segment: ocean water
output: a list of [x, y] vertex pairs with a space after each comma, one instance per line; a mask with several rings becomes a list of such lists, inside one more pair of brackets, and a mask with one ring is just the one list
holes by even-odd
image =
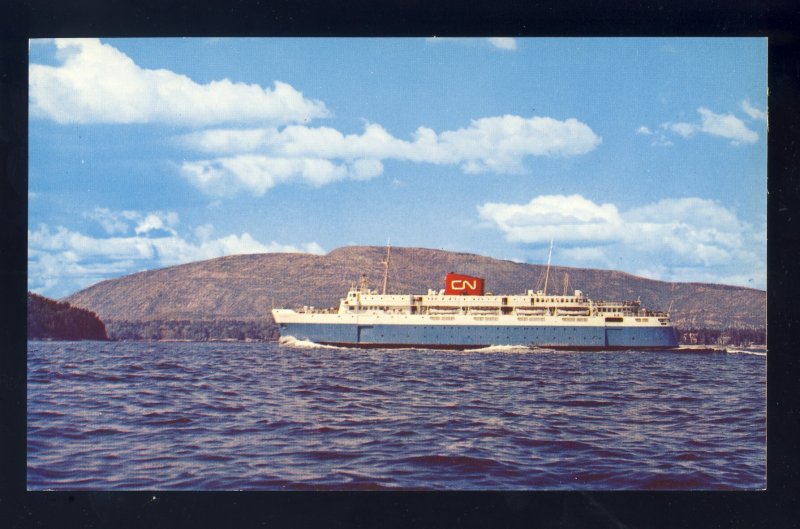
[[251, 343], [28, 342], [27, 487], [33, 490], [309, 490], [433, 489], [438, 490], [565, 490], [762, 489], [766, 487], [766, 355], [762, 352], [696, 353], [656, 352], [570, 352], [504, 347], [468, 352], [420, 350], [362, 350], [294, 344]]

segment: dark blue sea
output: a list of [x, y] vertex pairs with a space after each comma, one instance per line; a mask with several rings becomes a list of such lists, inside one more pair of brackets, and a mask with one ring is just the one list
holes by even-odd
[[263, 343], [28, 342], [27, 485], [31, 490], [294, 490], [432, 489], [437, 490], [543, 490], [764, 489], [766, 485], [766, 356], [764, 352], [576, 352], [501, 347], [467, 353], [424, 350], [360, 350]]

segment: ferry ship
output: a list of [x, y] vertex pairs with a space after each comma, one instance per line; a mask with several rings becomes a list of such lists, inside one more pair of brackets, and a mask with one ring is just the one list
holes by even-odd
[[579, 289], [568, 295], [548, 294], [549, 259], [543, 290], [529, 290], [519, 295], [495, 295], [484, 292], [484, 278], [450, 272], [445, 275], [445, 288], [418, 295], [387, 294], [389, 255], [387, 251], [382, 292], [370, 289], [365, 275], [341, 300], [338, 307], [323, 309], [308, 306], [296, 309], [273, 309], [272, 314], [282, 336], [327, 345], [350, 347], [458, 349], [473, 349], [503, 345], [517, 345], [556, 349], [600, 350], [653, 349], [674, 349], [678, 347], [677, 334], [668, 313], [644, 309], [638, 301], [591, 301]]

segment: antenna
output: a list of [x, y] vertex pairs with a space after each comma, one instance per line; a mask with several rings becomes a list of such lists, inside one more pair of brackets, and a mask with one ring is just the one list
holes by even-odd
[[387, 252], [386, 256], [383, 261], [384, 267], [383, 292], [382, 292], [384, 296], [387, 292], [388, 281], [389, 275], [390, 253], [391, 246], [389, 238], [387, 241]]
[[547, 291], [547, 287], [549, 276], [550, 265], [553, 245], [553, 241], [551, 238], [550, 244], [550, 248], [548, 256], [548, 259], [545, 278], [543, 295], [547, 296], [546, 295]]
[[671, 283], [670, 302], [667, 311], [668, 316], [671, 314], [674, 298], [675, 283], [673, 282]]

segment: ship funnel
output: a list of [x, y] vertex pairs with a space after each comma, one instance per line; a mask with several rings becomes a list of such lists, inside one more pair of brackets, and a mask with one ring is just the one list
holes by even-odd
[[480, 296], [484, 295], [484, 279], [480, 278], [451, 272], [446, 275], [445, 280], [445, 295], [465, 295]]

